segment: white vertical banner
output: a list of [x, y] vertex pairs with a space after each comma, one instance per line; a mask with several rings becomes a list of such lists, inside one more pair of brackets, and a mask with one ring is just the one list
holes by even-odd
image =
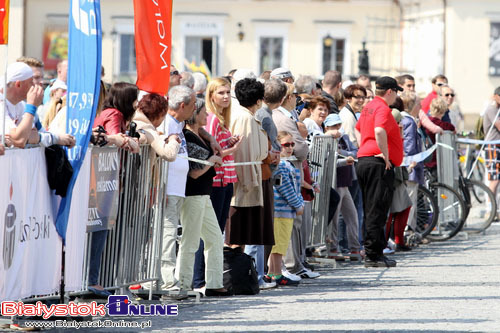
[[54, 213], [52, 203], [52, 195], [48, 185], [44, 148], [23, 149], [8, 150], [0, 159], [0, 249], [2, 253], [0, 260], [0, 301], [15, 300], [33, 295], [42, 295], [58, 291], [60, 280], [61, 254], [62, 244], [54, 225]]
[[71, 203], [71, 207], [68, 220], [68, 225], [66, 237], [65, 256], [65, 291], [77, 291], [82, 290], [83, 284], [83, 266], [85, 255], [85, 247], [87, 234], [86, 232], [88, 217], [89, 195], [90, 172], [92, 148], [88, 148], [87, 152], [75, 184]]

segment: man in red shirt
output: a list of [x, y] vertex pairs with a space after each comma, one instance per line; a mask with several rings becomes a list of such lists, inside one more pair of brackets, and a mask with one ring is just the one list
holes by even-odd
[[385, 76], [377, 79], [376, 84], [375, 98], [364, 107], [359, 120], [356, 125], [356, 134], [360, 147], [357, 155], [359, 160], [357, 168], [358, 181], [363, 194], [365, 225], [365, 239], [364, 243], [366, 255], [365, 262], [365, 267], [396, 267], [396, 261], [383, 256], [383, 250], [387, 244], [384, 229], [392, 199], [394, 190], [393, 184], [394, 178], [393, 166], [399, 166], [403, 159], [403, 144], [399, 127], [391, 113], [389, 106], [395, 102], [398, 91], [403, 91], [394, 78]]
[[439, 74], [432, 79], [432, 87], [433, 91], [429, 93], [427, 97], [422, 101], [421, 106], [422, 110], [426, 113], [429, 111], [432, 100], [438, 97], [438, 93], [441, 86], [449, 83], [445, 75]]

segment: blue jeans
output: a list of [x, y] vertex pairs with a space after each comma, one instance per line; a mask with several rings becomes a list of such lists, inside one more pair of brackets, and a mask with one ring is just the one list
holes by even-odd
[[[233, 184], [229, 184], [224, 187], [212, 187], [211, 201], [222, 233], [224, 232], [226, 221], [228, 217], [231, 199], [233, 195]], [[205, 286], [204, 242], [201, 239], [199, 248], [195, 254], [193, 282], [193, 288], [200, 288]]]
[[91, 247], [89, 265], [89, 269], [88, 286], [90, 286], [98, 284], [99, 274], [101, 262], [101, 259], [105, 244], [108, 233], [108, 229], [99, 231], [92, 232], [91, 241]]
[[264, 260], [264, 245], [247, 245], [246, 244], [244, 253], [250, 256], [255, 260], [256, 268], [258, 276], [259, 285], [263, 283], [264, 269], [265, 265]]

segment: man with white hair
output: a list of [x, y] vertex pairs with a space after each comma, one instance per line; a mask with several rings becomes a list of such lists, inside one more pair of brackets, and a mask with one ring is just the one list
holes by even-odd
[[[168, 170], [167, 193], [167, 205], [164, 220], [162, 237], [161, 272], [162, 282], [161, 289], [174, 291], [180, 289], [175, 273], [176, 261], [176, 245], [177, 231], [181, 209], [184, 200], [187, 177], [189, 169], [189, 164], [187, 160], [182, 158], [178, 158], [174, 161], [169, 163]], [[177, 156], [188, 156], [186, 141], [183, 132], [184, 122], [192, 116], [195, 108], [196, 97], [194, 91], [188, 87], [181, 85], [177, 85], [170, 89], [168, 95], [168, 111], [162, 126], [165, 135], [177, 134], [182, 142]], [[200, 133], [204, 139], [210, 142], [215, 153], [221, 152], [220, 146], [216, 142], [214, 138], [204, 130], [200, 128]]]
[[206, 77], [203, 73], [199, 72], [195, 72], [197, 73], [193, 73], [193, 77], [194, 81], [193, 89], [195, 92], [197, 97], [200, 98], [204, 98], [205, 93], [207, 85], [207, 79]]
[[194, 78], [192, 73], [185, 71], [181, 73], [180, 85], [186, 86], [192, 89], [193, 89], [195, 83]]
[[317, 96], [321, 94], [321, 90], [316, 88], [316, 81], [314, 77], [307, 75], [300, 75], [294, 84], [296, 91], [294, 91], [298, 94], [306, 94], [314, 96]]
[[[7, 145], [23, 148], [27, 143], [36, 144], [40, 143], [43, 146], [49, 146], [53, 144], [57, 144], [66, 145], [72, 147], [75, 143], [75, 139], [71, 135], [65, 134], [58, 135], [40, 130], [40, 128], [34, 127], [36, 110], [41, 103], [43, 96], [43, 90], [41, 86], [33, 84], [33, 71], [28, 65], [22, 62], [15, 62], [8, 66], [7, 71], [7, 85], [5, 89], [5, 119], [0, 119], [0, 134], [3, 134], [5, 125], [5, 136]], [[4, 95], [0, 95], [0, 102], [3, 102]]]

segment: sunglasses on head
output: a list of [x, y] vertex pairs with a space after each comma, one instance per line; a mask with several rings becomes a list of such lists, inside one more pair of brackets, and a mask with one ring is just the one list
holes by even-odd
[[295, 142], [288, 142], [281, 144], [281, 145], [286, 148], [293, 147], [295, 146]]

